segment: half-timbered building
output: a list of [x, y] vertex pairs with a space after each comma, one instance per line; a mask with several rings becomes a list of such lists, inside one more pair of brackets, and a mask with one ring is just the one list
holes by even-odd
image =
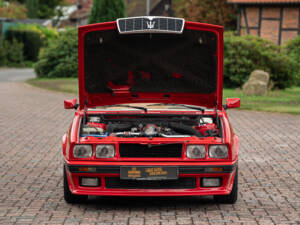
[[238, 18], [237, 29], [240, 35], [250, 34], [251, 35], [256, 35], [266, 39], [270, 40], [275, 43], [280, 45], [293, 38], [300, 34], [300, 0], [228, 0], [228, 3], [237, 5], [239, 12]]

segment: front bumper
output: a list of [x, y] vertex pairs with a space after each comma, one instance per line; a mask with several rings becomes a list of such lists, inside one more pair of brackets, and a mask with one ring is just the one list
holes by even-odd
[[[108, 163], [100, 163], [103, 165], [91, 164], [80, 164], [66, 163], [65, 165], [69, 187], [70, 191], [74, 194], [83, 195], [114, 196], [189, 196], [212, 195], [225, 195], [230, 194], [233, 185], [237, 163], [211, 163], [204, 165], [191, 165], [181, 164], [177, 165], [173, 163], [153, 163], [127, 163], [118, 163], [118, 165], [106, 162]], [[125, 181], [120, 179], [120, 166], [124, 165], [129, 166], [178, 166], [178, 180], [168, 181]], [[99, 180], [99, 186], [95, 187], [87, 187], [80, 184], [81, 177], [97, 177]], [[222, 184], [218, 187], [203, 187], [202, 182], [203, 178], [220, 178]], [[92, 168], [88, 171], [85, 171], [79, 168], [88, 168]]]

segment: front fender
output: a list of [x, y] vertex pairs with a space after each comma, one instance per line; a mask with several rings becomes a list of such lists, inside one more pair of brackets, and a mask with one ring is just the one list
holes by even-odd
[[62, 149], [64, 157], [66, 157], [66, 153], [67, 143], [67, 134], [65, 133], [62, 138]]
[[238, 160], [239, 148], [239, 139], [238, 135], [235, 134], [233, 138], [232, 153], [232, 160]]

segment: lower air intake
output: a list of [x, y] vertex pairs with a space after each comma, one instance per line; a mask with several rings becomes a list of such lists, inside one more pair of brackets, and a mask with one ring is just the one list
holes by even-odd
[[182, 148], [183, 148], [182, 144], [171, 144], [153, 145], [151, 146], [139, 144], [130, 144], [120, 143], [119, 146], [120, 157], [125, 158], [180, 158], [182, 154]]
[[142, 180], [122, 180], [118, 177], [106, 177], [105, 180], [106, 188], [117, 189], [192, 189], [196, 188], [196, 178], [190, 177], [184, 178], [180, 178], [176, 180], [146, 180], [148, 181]]

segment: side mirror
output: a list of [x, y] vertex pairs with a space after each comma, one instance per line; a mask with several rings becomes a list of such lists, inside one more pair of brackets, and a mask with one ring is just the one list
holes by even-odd
[[240, 98], [227, 98], [226, 101], [226, 105], [224, 105], [225, 110], [226, 109], [235, 108], [239, 108], [240, 106]]
[[67, 109], [76, 109], [78, 108], [77, 99], [70, 99], [68, 100], [64, 100], [64, 108]]

